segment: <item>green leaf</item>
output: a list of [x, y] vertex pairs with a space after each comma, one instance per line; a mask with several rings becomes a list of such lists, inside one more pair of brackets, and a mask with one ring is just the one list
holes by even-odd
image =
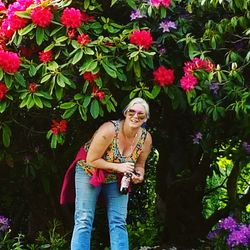
[[4, 100], [4, 103], [2, 100], [0, 103], [0, 113], [3, 113], [5, 111], [7, 104]]
[[21, 86], [26, 87], [26, 82], [24, 78], [20, 72], [16, 72], [18, 73], [15, 73], [14, 77], [17, 82], [20, 83]]
[[50, 36], [52, 36], [62, 29], [64, 27], [62, 26], [60, 27], [59, 27], [51, 31]]
[[111, 66], [109, 65], [104, 62], [102, 62], [102, 65], [104, 69], [108, 74], [109, 75], [113, 78], [117, 78], [117, 76], [116, 72], [113, 68], [109, 67]]
[[5, 74], [4, 75], [4, 81], [8, 89], [9, 88], [10, 89], [11, 88], [13, 83], [13, 79], [11, 75]]
[[85, 62], [84, 63], [81, 67], [80, 70], [81, 71], [85, 72], [92, 71], [90, 72], [94, 71], [98, 64], [97, 61], [92, 59], [93, 60], [89, 60]]
[[75, 105], [75, 106], [69, 109], [65, 110], [65, 111], [62, 116], [63, 119], [67, 119], [71, 117], [73, 115], [77, 108], [77, 105]]
[[112, 0], [111, 3], [110, 7], [111, 7], [119, 0]]
[[84, 107], [80, 106], [78, 107], [78, 111], [82, 119], [82, 120], [87, 121], [87, 116], [86, 109]]
[[69, 38], [66, 36], [62, 36], [60, 37], [55, 39], [56, 44], [60, 44], [62, 42], [67, 40]]
[[85, 47], [84, 46], [83, 52], [84, 50], [84, 54], [90, 55], [94, 55], [95, 53], [91, 48]]
[[56, 44], [52, 43], [50, 44], [46, 47], [45, 47], [44, 51], [47, 52], [45, 51], [49, 51], [53, 49], [55, 45]]
[[134, 0], [127, 0], [128, 5], [133, 9], [136, 9], [137, 8], [136, 4]]
[[62, 99], [63, 95], [63, 88], [59, 87], [61, 86], [56, 85], [55, 87], [55, 91], [56, 97], [58, 101]]
[[51, 78], [51, 74], [47, 74], [41, 79], [40, 83], [46, 82]]
[[74, 56], [71, 63], [74, 65], [75, 64], [79, 61], [80, 61], [83, 55], [83, 50], [81, 49], [79, 49]]
[[5, 147], [9, 147], [10, 143], [11, 131], [8, 125], [4, 124], [2, 126], [2, 132], [3, 144]]
[[33, 75], [34, 77], [37, 71], [37, 69], [32, 63], [29, 68], [29, 76], [33, 77]]
[[39, 45], [41, 45], [44, 39], [44, 29], [39, 27], [37, 27], [36, 32], [36, 43]]
[[53, 133], [51, 140], [51, 145], [50, 143], [51, 147], [52, 149], [53, 147], [53, 149], [57, 147], [57, 135], [54, 135]]
[[62, 109], [68, 109], [72, 108], [77, 104], [74, 102], [66, 102], [60, 105], [61, 110]]
[[93, 118], [96, 119], [98, 117], [100, 108], [99, 107], [99, 102], [95, 99], [91, 102], [90, 111], [90, 112]]
[[1, 81], [4, 75], [4, 73], [2, 69], [0, 67], [0, 79]]
[[90, 103], [92, 97], [90, 96], [86, 96], [84, 99], [83, 104], [82, 104], [84, 108], [87, 108]]
[[154, 86], [151, 93], [153, 98], [156, 98], [160, 92], [161, 88], [159, 85], [154, 85]]
[[63, 78], [61, 73], [60, 72], [57, 76], [57, 83], [60, 87], [64, 88], [65, 86], [64, 78]]
[[138, 61], [134, 62], [134, 63], [133, 67], [135, 75], [139, 78], [141, 77], [141, 69], [139, 61]]
[[22, 36], [29, 33], [31, 31], [35, 28], [35, 25], [32, 23], [23, 28], [18, 30], [18, 34]]
[[40, 108], [43, 108], [43, 104], [40, 98], [34, 94], [33, 97], [35, 105]]

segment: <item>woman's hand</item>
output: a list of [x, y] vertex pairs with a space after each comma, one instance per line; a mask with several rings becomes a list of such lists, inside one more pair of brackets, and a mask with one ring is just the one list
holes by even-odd
[[133, 173], [131, 179], [134, 184], [136, 184], [141, 183], [144, 179], [143, 175], [139, 173]]
[[134, 171], [134, 167], [135, 169], [134, 163], [130, 162], [126, 162], [124, 163], [120, 163], [118, 167], [115, 169], [117, 172], [126, 173], [133, 173]]

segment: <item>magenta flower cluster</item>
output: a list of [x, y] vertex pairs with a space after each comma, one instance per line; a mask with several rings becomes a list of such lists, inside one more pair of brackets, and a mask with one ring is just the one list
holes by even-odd
[[236, 248], [237, 247], [248, 247], [250, 244], [250, 225], [240, 223], [236, 223], [238, 222], [232, 217], [230, 216], [226, 218], [225, 218], [220, 221], [219, 222], [216, 229], [208, 233], [208, 239], [213, 240], [218, 239], [224, 235], [226, 235], [225, 242], [226, 245], [232, 250]]
[[2, 215], [0, 215], [0, 232], [4, 232], [8, 230], [10, 227], [10, 220], [6, 217]]

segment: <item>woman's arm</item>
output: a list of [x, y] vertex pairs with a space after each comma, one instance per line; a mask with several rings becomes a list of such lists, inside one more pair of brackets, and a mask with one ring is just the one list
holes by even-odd
[[147, 133], [147, 134], [143, 147], [143, 149], [140, 155], [135, 164], [135, 172], [139, 174], [137, 177], [137, 175], [133, 175], [132, 178], [133, 183], [139, 183], [143, 181], [144, 180], [145, 168], [145, 164], [149, 154], [151, 152], [152, 144], [152, 138], [150, 134], [151, 133]]
[[132, 163], [112, 163], [107, 161], [102, 158], [107, 149], [110, 145], [112, 141], [115, 136], [115, 129], [114, 125], [110, 122], [107, 122], [102, 125], [99, 128], [96, 132], [93, 137], [88, 151], [86, 160], [87, 164], [96, 168], [118, 172], [133, 172], [134, 168], [134, 164]]

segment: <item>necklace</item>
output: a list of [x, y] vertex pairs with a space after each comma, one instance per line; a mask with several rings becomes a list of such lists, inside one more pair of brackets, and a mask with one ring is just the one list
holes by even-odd
[[[131, 156], [133, 152], [134, 146], [135, 141], [138, 135], [138, 132], [137, 132], [134, 137], [131, 143], [130, 142], [130, 147], [129, 147], [130, 149], [129, 154], [125, 157], [127, 157]], [[127, 136], [124, 132], [124, 123], [122, 127], [124, 137], [125, 137], [127, 143], [129, 141]]]

